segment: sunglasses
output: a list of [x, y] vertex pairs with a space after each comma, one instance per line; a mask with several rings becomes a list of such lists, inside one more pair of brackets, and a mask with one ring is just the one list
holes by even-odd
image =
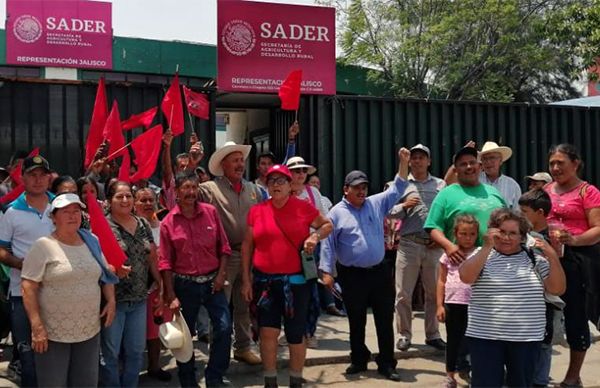
[[267, 184], [270, 185], [283, 185], [288, 182], [288, 179], [284, 177], [279, 177], [277, 178], [271, 178], [267, 179]]
[[298, 168], [296, 169], [291, 169], [291, 172], [294, 173], [294, 172], [299, 174], [300, 173], [308, 173], [308, 168]]

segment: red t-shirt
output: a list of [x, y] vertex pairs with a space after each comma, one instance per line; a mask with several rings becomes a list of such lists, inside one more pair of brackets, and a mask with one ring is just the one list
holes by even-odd
[[[311, 203], [291, 196], [286, 204], [280, 209], [273, 207], [271, 199], [253, 206], [250, 210], [248, 216], [248, 225], [253, 228], [254, 247], [253, 266], [259, 271], [270, 274], [292, 274], [301, 272], [301, 264], [299, 254], [299, 249], [310, 233], [310, 226], [320, 213]], [[285, 232], [285, 236], [278, 225], [278, 223]], [[274, 217], [277, 217], [277, 224]]]

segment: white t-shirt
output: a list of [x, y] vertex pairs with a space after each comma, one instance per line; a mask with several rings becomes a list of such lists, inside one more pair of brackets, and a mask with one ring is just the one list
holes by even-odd
[[48, 334], [49, 339], [56, 342], [71, 343], [80, 342], [90, 339], [100, 331], [100, 312], [101, 290], [99, 283], [102, 271], [86, 244], [75, 246], [62, 244], [52, 236], [47, 236], [36, 241], [24, 260], [21, 274], [22, 278], [41, 283], [39, 288], [38, 297], [41, 317]]
[[511, 255], [504, 255], [493, 249], [477, 281], [472, 286], [472, 292], [468, 312], [468, 327], [465, 335], [470, 337], [502, 341], [525, 342], [542, 341], [544, 337], [546, 324], [544, 294], [544, 286], [541, 279], [546, 279], [550, 269], [548, 261], [543, 256], [535, 255], [535, 269], [529, 255], [524, 251]]

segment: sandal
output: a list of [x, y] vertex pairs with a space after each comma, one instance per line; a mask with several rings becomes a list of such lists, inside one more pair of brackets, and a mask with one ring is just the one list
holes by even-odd
[[575, 384], [571, 384], [564, 382], [564, 381], [557, 385], [557, 387], [562, 388], [583, 388], [583, 386], [582, 382], [580, 378], [579, 377]]

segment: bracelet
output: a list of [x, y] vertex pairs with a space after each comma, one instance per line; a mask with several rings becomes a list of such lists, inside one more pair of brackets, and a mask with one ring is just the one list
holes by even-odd
[[319, 241], [321, 240], [321, 235], [319, 231], [319, 229], [316, 230], [312, 233], [315, 234], [316, 234]]

